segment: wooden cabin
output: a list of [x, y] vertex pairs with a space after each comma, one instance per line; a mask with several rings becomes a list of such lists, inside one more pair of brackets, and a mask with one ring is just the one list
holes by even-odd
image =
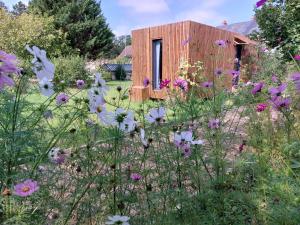
[[[166, 91], [159, 89], [160, 80], [170, 79], [172, 84], [178, 76], [180, 64], [183, 59], [190, 64], [200, 61], [204, 63], [204, 75], [208, 80], [212, 79], [216, 68], [222, 68], [223, 71], [233, 70], [235, 65], [234, 61], [236, 57], [243, 61], [243, 56], [248, 54], [253, 54], [253, 47], [257, 44], [248, 38], [239, 34], [191, 21], [184, 21], [170, 24], [141, 29], [132, 31], [132, 49], [133, 55], [132, 60], [133, 68], [132, 75], [133, 85], [131, 91], [131, 98], [135, 101], [140, 101], [151, 98], [157, 98], [162, 99], [166, 97]], [[216, 47], [215, 40], [225, 40], [227, 43], [227, 47], [222, 49]], [[224, 87], [231, 88], [232, 84], [232, 76], [228, 74], [225, 79]], [[151, 84], [145, 88], [143, 84], [145, 78], [149, 78]], [[218, 60], [212, 60], [217, 54]]]

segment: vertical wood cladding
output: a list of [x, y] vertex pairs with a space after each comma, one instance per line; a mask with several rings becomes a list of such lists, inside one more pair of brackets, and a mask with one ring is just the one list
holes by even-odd
[[[163, 52], [162, 53], [162, 79], [170, 79], [172, 84], [177, 77], [181, 60], [186, 60], [191, 64], [201, 60], [204, 64], [204, 79], [211, 80], [216, 68], [221, 68], [226, 71], [233, 69], [235, 54], [235, 47], [234, 45], [236, 36], [246, 41], [250, 44], [255, 44], [247, 38], [234, 33], [191, 21], [185, 21], [176, 23], [147, 28], [136, 30], [132, 32], [133, 66], [132, 78], [133, 82], [133, 86], [131, 92], [132, 99], [137, 101], [144, 100], [148, 98], [157, 98], [162, 99], [167, 96], [164, 90], [153, 90], [152, 85], [147, 88], [143, 88], [143, 82], [145, 78], [149, 78], [151, 85], [152, 83], [152, 41], [158, 39], [162, 39]], [[215, 41], [220, 39], [228, 41], [228, 47], [222, 48], [216, 46]], [[231, 88], [231, 78], [229, 74], [224, 81], [224, 87]]]

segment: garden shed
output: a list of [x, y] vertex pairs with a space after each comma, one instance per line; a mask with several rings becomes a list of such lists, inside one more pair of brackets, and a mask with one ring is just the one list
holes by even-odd
[[[222, 68], [223, 72], [235, 69], [235, 59], [238, 58], [243, 64], [243, 59], [251, 55], [256, 55], [255, 50], [256, 42], [242, 35], [203, 24], [191, 21], [184, 21], [170, 24], [140, 29], [132, 31], [132, 50], [133, 56], [132, 60], [133, 66], [132, 74], [133, 86], [131, 90], [131, 98], [136, 101], [140, 101], [150, 98], [155, 98], [162, 99], [167, 96], [166, 91], [159, 89], [159, 85], [162, 80], [170, 79], [172, 84], [178, 76], [178, 71], [182, 59], [190, 64], [200, 61], [204, 63], [204, 76], [211, 80], [216, 68]], [[224, 88], [230, 89], [232, 85], [232, 75], [226, 74], [224, 82]], [[222, 54], [214, 42], [217, 40], [226, 40], [226, 48], [222, 49]], [[143, 82], [146, 77], [150, 80], [150, 84], [147, 88], [143, 86]], [[212, 59], [218, 56], [218, 62]]]
[[124, 77], [125, 80], [129, 80], [131, 79], [132, 71], [132, 64], [112, 64], [106, 63], [102, 65], [102, 68], [108, 72], [111, 73], [112, 77], [112, 80], [118, 80], [118, 76], [117, 74], [119, 70], [119, 73], [124, 73], [124, 74], [119, 76]]

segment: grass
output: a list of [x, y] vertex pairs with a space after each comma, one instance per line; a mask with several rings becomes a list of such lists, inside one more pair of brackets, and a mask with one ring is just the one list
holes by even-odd
[[[132, 102], [129, 97], [129, 91], [132, 85], [132, 81], [110, 81], [106, 83], [109, 88], [109, 90], [106, 97], [105, 97], [108, 103], [107, 106], [108, 110], [113, 110], [116, 108], [112, 105], [118, 105], [119, 103], [121, 107], [128, 108], [135, 110], [139, 109], [141, 103], [137, 102]], [[27, 97], [28, 102], [33, 103], [38, 103], [36, 104], [42, 103], [47, 100], [47, 97], [43, 96], [35, 89], [34, 89], [27, 95], [26, 99]], [[65, 92], [69, 94], [71, 97], [71, 95], [75, 95], [78, 97], [82, 98], [87, 97], [87, 89], [78, 92], [78, 89], [74, 88], [68, 88]], [[154, 102], [150, 100], [145, 104], [150, 104]], [[121, 90], [120, 92], [116, 89], [121, 86]], [[74, 104], [74, 101], [70, 101], [71, 104]], [[123, 101], [118, 101], [119, 98], [123, 99], [121, 100]], [[112, 99], [116, 99], [115, 101]]]

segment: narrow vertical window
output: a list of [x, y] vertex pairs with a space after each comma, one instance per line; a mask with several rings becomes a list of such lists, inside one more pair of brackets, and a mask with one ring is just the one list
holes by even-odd
[[160, 83], [162, 79], [162, 40], [153, 40], [152, 46], [153, 58], [152, 56], [153, 62], [153, 69], [152, 67], [153, 75], [153, 89], [157, 90], [160, 89]]

